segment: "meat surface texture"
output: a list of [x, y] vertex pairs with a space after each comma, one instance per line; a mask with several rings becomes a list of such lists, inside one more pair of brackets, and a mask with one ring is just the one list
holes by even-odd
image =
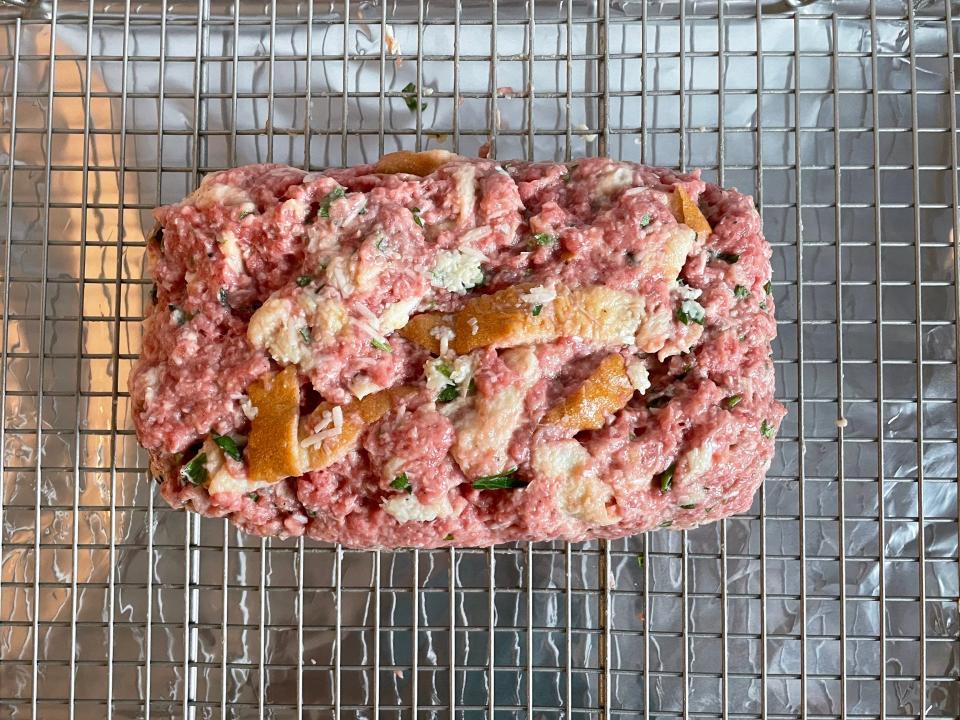
[[136, 429], [163, 495], [172, 506], [230, 520], [247, 532], [268, 536], [301, 536], [357, 547], [479, 546], [518, 540], [617, 538], [660, 527], [688, 528], [748, 509], [770, 463], [784, 409], [775, 400], [771, 342], [776, 335], [769, 249], [752, 198], [702, 181], [700, 176], [594, 157], [569, 163], [497, 162], [438, 153], [389, 155], [375, 165], [310, 173], [280, 165], [251, 165], [209, 175], [189, 198], [155, 211], [157, 226], [148, 244], [155, 299], [147, 314], [141, 356], [130, 380]]

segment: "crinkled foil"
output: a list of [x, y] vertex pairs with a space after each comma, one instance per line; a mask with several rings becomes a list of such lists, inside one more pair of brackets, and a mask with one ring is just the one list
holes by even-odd
[[[0, 718], [267, 717], [416, 717], [506, 718], [671, 717], [920, 716], [960, 716], [957, 450], [956, 106], [952, 89], [960, 7], [939, 2], [727, 2], [535, 3], [492, 2], [348, 3], [304, 3], [171, 3], [163, 20], [156, 2], [0, 2], [0, 235], [3, 239], [4, 400], [0, 604]], [[764, 490], [749, 513], [686, 533], [663, 531], [609, 544], [506, 546], [494, 550], [342, 552], [324, 545], [244, 537], [225, 524], [169, 510], [155, 492], [131, 429], [126, 380], [140, 342], [140, 322], [149, 291], [143, 242], [153, 206], [181, 198], [211, 169], [266, 160], [318, 167], [364, 162], [389, 150], [442, 147], [473, 155], [488, 141], [498, 157], [569, 158], [596, 154], [688, 168], [756, 195], [773, 253], [780, 336], [775, 346], [779, 397], [790, 409]]]

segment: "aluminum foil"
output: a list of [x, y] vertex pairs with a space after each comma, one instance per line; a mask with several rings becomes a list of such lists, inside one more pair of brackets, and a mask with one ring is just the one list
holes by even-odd
[[[169, 3], [164, 22], [156, 3], [0, 2], [0, 233], [4, 240], [4, 355], [0, 596], [0, 717], [414, 717], [490, 717], [544, 717], [727, 716], [960, 716], [960, 618], [958, 614], [956, 130], [948, 8], [939, 2], [895, 3], [868, 3], [694, 2], [535, 3], [510, 3], [278, 4]], [[143, 240], [154, 205], [179, 199], [210, 169], [268, 160], [317, 167], [365, 162], [388, 150], [441, 147], [473, 155], [488, 141], [498, 157], [569, 158], [595, 154], [688, 168], [757, 196], [772, 244], [780, 336], [775, 346], [779, 397], [790, 409], [767, 482], [750, 513], [686, 533], [663, 531], [609, 544], [505, 546], [494, 551], [346, 552], [311, 542], [259, 541], [223, 524], [168, 510], [144, 474], [146, 459], [132, 434], [125, 380], [140, 343], [140, 320], [148, 297]]]

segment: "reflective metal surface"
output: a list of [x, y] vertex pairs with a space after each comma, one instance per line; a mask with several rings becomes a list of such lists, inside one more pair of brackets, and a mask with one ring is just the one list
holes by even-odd
[[[91, 2], [0, 3], [0, 229], [3, 263], [2, 486], [0, 490], [0, 718], [272, 717], [509, 718], [863, 718], [960, 716], [960, 582], [958, 572], [957, 395], [957, 6], [940, 2], [830, 2], [394, 3], [171, 3]], [[608, 544], [500, 546], [492, 550], [354, 552], [302, 541], [260, 541], [217, 522], [169, 510], [155, 492], [131, 429], [126, 379], [140, 342], [140, 323], [148, 292], [143, 241], [153, 206], [181, 198], [211, 169], [266, 159], [316, 168], [357, 163], [393, 149], [443, 147], [472, 155], [489, 139], [499, 157], [570, 158], [593, 153], [687, 168], [756, 195], [773, 249], [780, 336], [775, 346], [779, 396], [789, 409], [768, 481], [750, 513], [686, 533], [664, 531]], [[411, 112], [401, 94], [413, 82], [425, 107]]]

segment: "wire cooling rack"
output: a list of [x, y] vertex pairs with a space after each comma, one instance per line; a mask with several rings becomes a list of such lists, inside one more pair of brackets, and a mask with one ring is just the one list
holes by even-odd
[[[0, 717], [7, 718], [374, 718], [957, 717], [960, 713], [957, 454], [957, 207], [956, 6], [939, 2], [781, 2], [463, 3], [172, 3], [55, 1], [0, 3], [0, 234], [3, 238], [2, 553], [0, 580]], [[490, 139], [497, 156], [569, 159], [590, 153], [703, 170], [707, 178], [755, 194], [774, 253], [779, 397], [789, 408], [769, 478], [749, 513], [690, 532], [663, 531], [609, 544], [500, 546], [493, 550], [355, 552], [303, 541], [264, 541], [239, 534], [224, 523], [169, 510], [153, 489], [131, 429], [126, 377], [138, 350], [147, 290], [143, 245], [152, 206], [181, 198], [211, 169], [267, 159], [316, 168], [361, 162], [393, 149], [443, 147], [470, 154]]]

